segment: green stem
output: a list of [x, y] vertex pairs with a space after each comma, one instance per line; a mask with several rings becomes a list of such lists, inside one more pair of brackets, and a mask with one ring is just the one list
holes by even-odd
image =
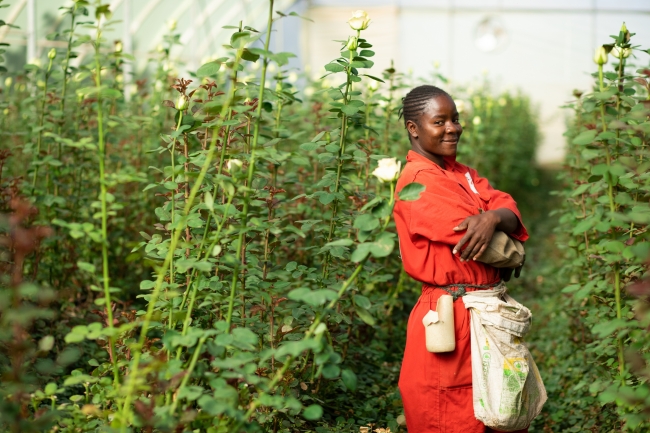
[[[345, 150], [345, 146], [347, 131], [348, 116], [342, 112], [341, 129], [339, 144], [339, 151], [337, 165], [337, 173], [333, 191], [338, 194], [340, 187], [340, 182], [343, 165], [343, 157]], [[334, 233], [339, 201], [336, 197], [334, 201], [331, 219], [328, 233], [327, 242], [331, 242]], [[349, 94], [352, 88], [351, 74], [352, 76], [351, 66], [346, 66], [346, 77], [347, 79], [344, 94], [344, 104], [346, 107], [349, 103]], [[326, 253], [322, 276], [323, 279], [327, 278], [329, 269], [329, 263], [331, 259], [331, 255]], [[352, 61], [353, 55], [351, 50], [350, 52], [349, 57], [350, 64]]]
[[[256, 151], [259, 138], [260, 127], [262, 118], [262, 108], [264, 100], [264, 93], [266, 81], [266, 76], [269, 60], [266, 56], [263, 61], [256, 113], [256, 118], [251, 146], [247, 178], [247, 188], [244, 194], [243, 201], [241, 228], [238, 238], [236, 253], [236, 259], [233, 271], [233, 276], [231, 282], [231, 290], [229, 296], [229, 301], [226, 319], [229, 330], [231, 324], [234, 305], [234, 300], [236, 292], [237, 278], [238, 274], [244, 247], [244, 240], [247, 224], [250, 201], [250, 190], [255, 169], [256, 157]], [[267, 32], [264, 49], [267, 53], [269, 47], [273, 21], [273, 12], [274, 0], [269, 0], [269, 11], [267, 23]]]
[[94, 45], [95, 49], [95, 75], [96, 85], [98, 89], [97, 98], [98, 145], [99, 151], [99, 164], [101, 212], [102, 263], [103, 273], [103, 284], [108, 325], [110, 334], [109, 339], [109, 348], [113, 369], [113, 376], [114, 385], [119, 384], [119, 372], [117, 362], [117, 355], [115, 352], [115, 339], [113, 322], [112, 303], [110, 289], [107, 225], [108, 215], [107, 187], [106, 182], [105, 168], [106, 148], [104, 133], [103, 104], [103, 100], [101, 96], [101, 63], [100, 58], [101, 20], [98, 18], [96, 38]]
[[[40, 156], [41, 145], [42, 141], [42, 134], [44, 122], [45, 112], [46, 99], [47, 97], [48, 83], [53, 62], [53, 59], [49, 59], [49, 62], [47, 70], [45, 74], [45, 80], [41, 105], [41, 110], [39, 122], [39, 128], [37, 136], [37, 144], [36, 151], [34, 155], [34, 162], [36, 162]], [[32, 180], [31, 191], [31, 195], [33, 195], [35, 190], [36, 181], [38, 174], [39, 165], [36, 165], [34, 169]]]
[[[63, 117], [59, 123], [58, 134], [60, 136], [62, 132], [63, 119], [65, 119], [64, 113], [68, 82], [68, 74], [69, 64], [71, 56], [73, 36], [74, 35], [75, 17], [75, 11], [76, 13], [78, 3], [75, 2], [71, 10], [71, 24], [70, 26], [66, 54], [63, 71], [63, 78], [61, 100], [59, 109]], [[59, 141], [57, 149], [57, 158], [60, 162], [62, 155], [62, 143]], [[58, 197], [58, 182], [55, 182], [54, 188], [54, 195]], [[56, 167], [57, 180], [60, 172], [60, 167]]]
[[201, 337], [196, 347], [186, 373], [182, 380], [176, 393], [176, 398], [173, 402], [170, 408], [169, 413], [173, 415], [176, 409], [178, 402], [180, 399], [179, 395], [184, 388], [187, 384], [190, 378], [195, 367], [203, 345], [208, 337]]

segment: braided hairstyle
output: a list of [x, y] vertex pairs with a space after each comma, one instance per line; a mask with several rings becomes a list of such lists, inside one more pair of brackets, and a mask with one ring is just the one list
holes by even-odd
[[440, 96], [445, 96], [451, 98], [449, 94], [443, 90], [435, 86], [429, 85], [422, 85], [412, 89], [402, 100], [403, 104], [400, 110], [400, 117], [404, 116], [404, 126], [410, 120], [419, 125], [419, 119], [430, 100]]

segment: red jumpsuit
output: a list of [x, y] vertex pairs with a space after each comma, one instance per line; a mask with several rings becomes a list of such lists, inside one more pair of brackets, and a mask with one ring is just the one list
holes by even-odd
[[474, 417], [472, 398], [472, 384], [469, 323], [470, 317], [460, 298], [454, 304], [456, 347], [454, 352], [435, 354], [427, 351], [425, 345], [425, 331], [421, 320], [430, 309], [435, 311], [438, 298], [447, 292], [431, 286], [444, 286], [456, 284], [490, 285], [500, 280], [498, 269], [477, 261], [462, 262], [452, 254], [453, 246], [459, 242], [465, 232], [454, 232], [453, 228], [469, 216], [479, 214], [479, 207], [485, 211], [503, 208], [513, 211], [519, 220], [519, 227], [511, 236], [521, 241], [529, 239], [515, 202], [510, 195], [492, 188], [486, 179], [479, 177], [475, 170], [456, 162], [454, 158], [445, 158], [445, 169], [413, 151], [409, 151], [406, 165], [397, 183], [397, 191], [413, 181], [425, 185], [426, 189], [416, 201], [396, 201], [394, 215], [400, 242], [400, 252], [405, 271], [416, 280], [423, 282], [422, 294], [412, 311], [408, 323], [406, 344], [399, 382], [399, 386], [404, 406], [408, 433], [480, 433], [493, 432]]

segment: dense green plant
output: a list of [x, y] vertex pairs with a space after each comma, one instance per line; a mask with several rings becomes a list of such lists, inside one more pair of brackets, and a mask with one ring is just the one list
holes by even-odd
[[[650, 223], [648, 137], [650, 130], [648, 98], [648, 69], [631, 72], [630, 54], [644, 52], [631, 45], [631, 35], [624, 25], [612, 43], [599, 48], [595, 58], [598, 68], [595, 89], [587, 94], [575, 93], [577, 100], [570, 105], [576, 112], [567, 134], [570, 143], [563, 179], [566, 188], [560, 192], [564, 203], [559, 213], [558, 242], [565, 256], [563, 266], [556, 266], [561, 278], [552, 280], [564, 287], [562, 292], [571, 295], [555, 300], [554, 317], [566, 326], [561, 339], [554, 343], [554, 357], [546, 356], [543, 362], [550, 367], [548, 383], [552, 384], [551, 394], [559, 397], [547, 407], [550, 418], [544, 423], [551, 431], [647, 431], [650, 389], [648, 383], [648, 333], [647, 296], [638, 291], [639, 301], [625, 292], [625, 287], [647, 274], [646, 260], [650, 251], [647, 228]], [[613, 71], [604, 70], [609, 55], [613, 60]], [[547, 345], [542, 352], [552, 353]]]
[[[68, 20], [58, 37], [66, 48], [53, 51], [44, 67], [30, 65], [3, 88], [1, 104], [7, 109], [2, 131], [12, 152], [1, 154], [3, 212], [15, 215], [2, 227], [7, 239], [3, 266], [22, 278], [2, 280], [0, 369], [10, 365], [22, 373], [2, 383], [1, 427], [15, 431], [80, 431], [109, 427], [115, 431], [202, 429], [208, 431], [347, 431], [369, 423], [399, 431], [402, 411], [396, 385], [409, 309], [420, 287], [403, 273], [394, 249], [396, 238], [390, 217], [394, 196], [394, 180], [372, 176], [378, 160], [388, 157], [404, 158], [408, 144], [398, 117], [400, 98], [409, 81], [392, 66], [377, 77], [364, 73], [373, 66], [373, 46], [362, 37], [368, 18], [360, 14], [338, 57], [325, 66], [328, 77], [309, 84], [314, 93], [300, 92], [292, 84], [287, 64], [292, 54], [269, 51], [269, 38], [277, 19], [295, 19], [270, 8], [264, 34], [242, 24], [234, 27], [227, 56], [204, 64], [186, 79], [176, 77], [169, 49], [180, 40], [172, 25], [160, 49], [152, 54], [153, 74], [139, 79], [129, 101], [123, 99], [123, 63], [131, 60], [118, 43], [110, 45], [102, 36], [114, 24], [108, 5], [78, 0], [63, 11]], [[535, 120], [525, 96], [504, 94], [505, 104], [485, 115], [480, 101], [465, 110], [469, 147], [487, 155], [486, 143], [494, 139], [513, 152], [532, 156], [537, 142]], [[477, 115], [498, 123], [506, 116], [531, 138], [524, 147], [505, 132], [474, 139], [482, 133], [469, 122]], [[33, 243], [18, 261], [11, 236], [17, 228], [51, 226], [53, 231], [36, 232], [40, 244]], [[530, 172], [500, 171], [498, 158], [489, 158], [480, 167], [507, 185], [526, 183]], [[15, 351], [9, 309], [29, 308], [20, 326], [26, 349]], [[495, 101], [486, 88], [475, 97], [482, 101]], [[20, 217], [17, 198], [30, 200], [19, 209], [34, 209]], [[417, 198], [416, 184], [401, 198]], [[471, 165], [475, 152], [462, 154]], [[70, 60], [86, 54], [78, 64]]]

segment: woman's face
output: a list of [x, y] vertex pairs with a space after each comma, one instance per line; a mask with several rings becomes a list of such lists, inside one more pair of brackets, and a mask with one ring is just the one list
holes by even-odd
[[444, 163], [443, 156], [456, 156], [458, 142], [463, 131], [459, 121], [459, 115], [454, 102], [450, 97], [442, 95], [431, 99], [416, 123], [409, 120], [406, 126], [410, 136], [413, 150], [417, 152], [443, 167]]

